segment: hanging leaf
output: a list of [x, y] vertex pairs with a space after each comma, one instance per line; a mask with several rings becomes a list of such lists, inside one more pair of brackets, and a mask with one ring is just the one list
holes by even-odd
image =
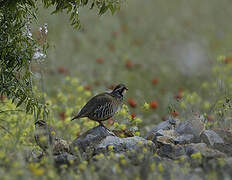
[[91, 5], [90, 9], [94, 9], [93, 8], [95, 4], [94, 1]]
[[27, 97], [25, 94], [17, 104], [16, 107], [18, 107], [24, 102]]
[[105, 1], [101, 7], [100, 12], [99, 10], [99, 15], [101, 15], [105, 13], [107, 11], [108, 7], [108, 6], [105, 5]]

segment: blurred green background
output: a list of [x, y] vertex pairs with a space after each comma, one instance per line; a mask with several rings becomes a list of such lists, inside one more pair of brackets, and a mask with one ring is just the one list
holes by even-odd
[[[167, 116], [169, 104], [175, 104], [178, 95], [183, 89], [198, 92], [201, 83], [216, 77], [211, 76], [211, 68], [215, 63], [217, 56], [230, 54], [232, 45], [232, 25], [230, 22], [232, 18], [232, 13], [231, 8], [232, 2], [229, 0], [207, 0], [203, 1], [197, 0], [185, 1], [187, 0], [171, 1], [166, 0], [160, 1], [147, 1], [136, 0], [123, 2], [120, 10], [113, 16], [109, 12], [102, 16], [96, 16], [97, 12], [91, 11], [86, 8], [79, 10], [82, 27], [80, 30], [74, 30], [69, 23], [66, 13], [62, 13], [57, 15], [50, 15], [51, 9], [45, 10], [41, 7], [39, 10], [39, 16], [38, 20], [35, 24], [34, 32], [46, 22], [48, 25], [48, 41], [50, 45], [46, 61], [42, 64], [46, 73], [45, 77], [45, 91], [49, 94], [55, 94], [64, 80], [66, 76], [77, 77], [84, 86], [95, 94], [108, 90], [113, 85], [120, 83], [124, 83], [129, 87], [129, 91], [125, 101], [126, 105], [129, 98], [136, 102], [136, 107], [131, 109], [132, 113], [146, 117], [144, 123], [146, 123], [146, 118], [151, 120], [158, 121]], [[152, 101], [158, 102], [158, 107], [152, 112], [145, 114], [140, 111], [139, 107], [146, 103]]]

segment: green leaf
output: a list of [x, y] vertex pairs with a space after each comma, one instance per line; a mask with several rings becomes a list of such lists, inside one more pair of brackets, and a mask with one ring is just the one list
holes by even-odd
[[24, 95], [21, 100], [17, 103], [16, 107], [19, 107], [25, 100], [27, 96], [25, 95]]
[[94, 9], [93, 8], [95, 4], [94, 1], [91, 5], [90, 9]]
[[85, 5], [89, 4], [88, 3], [88, 0], [82, 0], [82, 4]]
[[105, 13], [109, 7], [105, 5], [105, 2], [104, 2], [101, 7], [100, 12], [99, 10], [99, 15], [101, 15]]
[[26, 107], [26, 113], [28, 113], [30, 111], [31, 107], [31, 100], [29, 100]]
[[117, 8], [112, 5], [114, 4], [110, 4], [109, 7], [112, 14], [112, 15], [116, 12]]

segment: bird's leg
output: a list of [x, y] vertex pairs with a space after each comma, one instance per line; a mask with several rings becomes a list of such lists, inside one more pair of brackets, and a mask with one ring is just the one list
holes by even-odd
[[98, 122], [100, 125], [101, 126], [105, 128], [110, 135], [115, 136], [115, 134], [108, 129], [101, 121], [98, 121]]
[[102, 122], [100, 121], [97, 122], [101, 125], [99, 126], [102, 126], [106, 128]]

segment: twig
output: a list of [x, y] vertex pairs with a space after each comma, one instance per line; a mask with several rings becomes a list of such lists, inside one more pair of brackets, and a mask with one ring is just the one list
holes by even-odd
[[5, 111], [0, 111], [0, 113], [13, 112], [18, 112], [16, 111], [22, 112], [24, 110], [3, 110]]
[[[34, 96], [33, 89], [32, 79], [32, 75], [30, 75], [30, 79], [29, 84], [32, 95], [33, 96]], [[34, 123], [36, 123], [37, 119], [36, 111], [34, 105], [33, 107], [34, 119]], [[31, 71], [31, 63], [30, 61], [29, 67], [30, 73]]]
[[0, 129], [1, 128], [11, 135], [13, 134], [9, 131], [9, 130], [4, 127], [5, 126], [0, 125]]

